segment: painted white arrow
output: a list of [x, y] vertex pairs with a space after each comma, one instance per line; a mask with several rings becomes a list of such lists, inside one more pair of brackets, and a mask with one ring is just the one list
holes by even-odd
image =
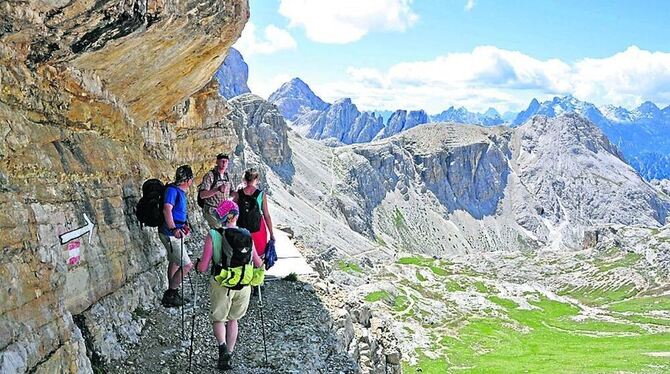
[[84, 212], [84, 217], [87, 223], [85, 226], [76, 229], [65, 233], [58, 236], [62, 245], [87, 233], [89, 233], [89, 244], [91, 244], [91, 241], [94, 225], [90, 220]]

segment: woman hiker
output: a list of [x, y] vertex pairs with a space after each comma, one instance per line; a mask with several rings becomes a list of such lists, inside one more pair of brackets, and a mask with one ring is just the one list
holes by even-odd
[[245, 171], [243, 178], [246, 187], [237, 190], [233, 199], [240, 207], [238, 223], [239, 227], [246, 228], [251, 234], [258, 255], [262, 257], [264, 255], [269, 236], [269, 240], [274, 241], [272, 221], [268, 208], [266, 193], [257, 187], [260, 180], [258, 171], [254, 168], [250, 168]]
[[[221, 220], [223, 228], [211, 229], [205, 240], [203, 256], [196, 266], [197, 270], [202, 273], [206, 272], [212, 262], [210, 284], [211, 316], [214, 334], [217, 340], [219, 354], [217, 364], [217, 368], [224, 370], [232, 369], [231, 358], [238, 335], [238, 320], [246, 314], [250, 299], [251, 289], [248, 285], [250, 281], [244, 274], [257, 273], [249, 264], [251, 261], [256, 268], [261, 268], [263, 264], [261, 259], [253, 248], [253, 242], [248, 230], [237, 227], [239, 212], [237, 204], [230, 200], [225, 200], [215, 209]], [[227, 257], [226, 253], [232, 254]]]

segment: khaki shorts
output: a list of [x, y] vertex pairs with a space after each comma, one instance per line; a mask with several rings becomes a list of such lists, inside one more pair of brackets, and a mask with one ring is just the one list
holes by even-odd
[[211, 319], [214, 322], [224, 322], [232, 320], [238, 320], [246, 314], [250, 300], [251, 290], [251, 286], [246, 286], [239, 290], [235, 290], [224, 287], [219, 284], [211, 276], [210, 281]]
[[176, 264], [180, 266], [185, 266], [191, 263], [188, 253], [186, 244], [184, 239], [183, 250], [183, 258], [182, 255], [181, 240], [172, 236], [167, 236], [159, 232], [159, 237], [161, 241], [165, 247], [167, 251], [167, 257], [169, 262]]
[[215, 208], [205, 205], [203, 209], [203, 215], [205, 219], [209, 225], [211, 229], [221, 228], [222, 226], [217, 214]]

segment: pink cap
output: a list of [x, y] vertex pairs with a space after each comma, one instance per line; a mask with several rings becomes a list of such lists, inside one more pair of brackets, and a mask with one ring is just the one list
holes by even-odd
[[223, 200], [216, 209], [216, 211], [221, 219], [224, 219], [229, 213], [233, 213], [233, 211], [235, 215], [239, 215], [239, 208], [237, 204], [233, 201], [231, 200]]

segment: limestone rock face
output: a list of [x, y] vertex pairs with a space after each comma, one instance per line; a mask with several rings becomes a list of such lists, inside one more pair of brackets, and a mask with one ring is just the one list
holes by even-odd
[[248, 66], [244, 60], [240, 52], [231, 47], [223, 63], [216, 72], [215, 77], [219, 84], [219, 94], [227, 99], [232, 98], [239, 95], [251, 92], [247, 84], [248, 76]]
[[617, 148], [611, 144], [596, 125], [575, 114], [565, 114], [555, 118], [537, 117], [517, 129], [443, 124], [428, 124], [376, 142], [339, 148], [334, 151], [347, 175], [342, 194], [351, 197], [360, 207], [342, 200], [340, 210], [346, 213], [347, 221], [352, 229], [398, 248], [438, 255], [444, 250], [454, 253], [549, 245], [560, 247], [580, 248], [587, 230], [593, 227], [619, 224], [657, 227], [665, 224], [670, 210], [670, 198], [645, 181], [625, 162]]
[[670, 180], [666, 179], [662, 179], [664, 180], [654, 180], [650, 182], [651, 184], [664, 193], [669, 196], [670, 196]]
[[[232, 0], [196, 2], [174, 0], [162, 2], [71, 2], [11, 1], [0, 4], [0, 134], [0, 220], [2, 252], [0, 262], [3, 285], [0, 291], [0, 372], [91, 372], [96, 362], [124, 356], [116, 341], [133, 339], [141, 325], [131, 317], [134, 310], [154, 304], [165, 286], [165, 253], [154, 229], [141, 229], [133, 214], [143, 180], [152, 177], [171, 180], [178, 165], [191, 163], [198, 179], [213, 165], [213, 155], [221, 151], [233, 151], [238, 142], [237, 130], [226, 116], [233, 108], [218, 96], [216, 84], [207, 84], [231, 44], [237, 39], [248, 17], [248, 2]], [[59, 235], [86, 225], [84, 214], [96, 225], [89, 243], [88, 234], [61, 245]], [[202, 234], [201, 215], [194, 209], [191, 220], [196, 236]], [[191, 206], [195, 206], [193, 188], [188, 192]]]
[[626, 164], [618, 149], [612, 145], [602, 131], [592, 123], [577, 114], [569, 113], [552, 120], [545, 117], [536, 117], [515, 132], [515, 164], [522, 183], [531, 191], [535, 191], [535, 196], [542, 210], [540, 215], [554, 223], [569, 221], [575, 226], [611, 223], [630, 225], [658, 226], [665, 224], [670, 208], [670, 203], [636, 173], [630, 165]]
[[293, 167], [291, 161], [291, 149], [288, 144], [287, 127], [282, 116], [274, 105], [258, 96], [253, 94], [244, 94], [232, 99], [229, 103], [234, 109], [228, 116], [240, 137], [240, 144], [246, 144], [258, 159], [251, 158], [246, 160], [258, 167], [261, 163], [267, 165], [284, 178], [290, 179], [293, 173]]

